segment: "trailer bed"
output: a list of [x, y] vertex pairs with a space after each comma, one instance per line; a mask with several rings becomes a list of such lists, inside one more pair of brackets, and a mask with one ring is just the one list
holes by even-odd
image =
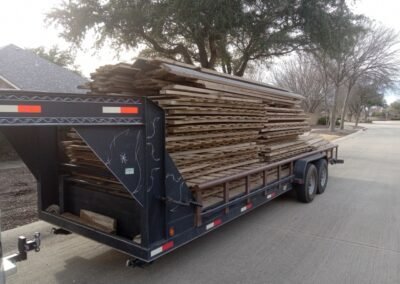
[[[303, 184], [304, 164], [319, 160], [325, 160], [332, 163], [337, 162], [338, 147], [334, 145], [321, 149], [293, 156], [277, 162], [261, 163], [249, 166], [243, 164], [241, 169], [231, 169], [228, 163], [226, 169], [229, 175], [214, 176], [210, 179], [194, 183], [189, 187], [165, 147], [165, 115], [162, 109], [146, 98], [133, 98], [118, 96], [93, 96], [14, 91], [0, 91], [0, 129], [9, 140], [38, 181], [38, 214], [40, 219], [110, 246], [145, 262], [151, 262], [159, 257], [272, 200], [293, 188], [293, 184]], [[92, 168], [65, 163], [62, 141], [71, 126], [85, 143], [82, 147], [89, 147], [98, 160], [99, 167]], [[82, 210], [108, 217], [116, 222], [116, 230], [106, 231], [81, 221]], [[116, 187], [102, 185], [103, 179], [114, 179], [122, 186]], [[212, 188], [217, 191], [204, 198], [200, 193]], [[8, 112], [9, 106], [17, 106], [24, 112]], [[81, 179], [78, 174], [97, 177], [97, 179]], [[122, 112], [108, 112], [112, 108], [126, 111]]]

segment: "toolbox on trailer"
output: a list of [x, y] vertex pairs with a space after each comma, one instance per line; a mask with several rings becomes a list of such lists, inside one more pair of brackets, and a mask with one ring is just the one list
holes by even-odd
[[[163, 110], [148, 99], [119, 96], [105, 96], [45, 93], [24, 91], [0, 91], [0, 128], [35, 177], [38, 183], [38, 214], [40, 219], [112, 247], [145, 262], [150, 262], [163, 255], [275, 198], [297, 186], [307, 194], [311, 172], [310, 167], [319, 171], [323, 164], [338, 162], [338, 147], [333, 145], [277, 162], [271, 163], [230, 176], [211, 180], [198, 185], [194, 191], [190, 190], [165, 148], [165, 115]], [[108, 170], [98, 169], [97, 176], [111, 176], [123, 185], [126, 194], [116, 193], [98, 183], [89, 183], [73, 177], [70, 173], [77, 171], [83, 174], [91, 175], [95, 169], [66, 163], [60, 144], [63, 136], [72, 127]], [[223, 187], [224, 200], [211, 206], [204, 206], [198, 191], [217, 185]], [[104, 229], [98, 221], [94, 226], [82, 218], [82, 212], [93, 212], [106, 223], [111, 220], [115, 221], [112, 228]], [[229, 183], [244, 179], [246, 190], [234, 196], [229, 195]], [[255, 174], [262, 174], [262, 186], [251, 188], [250, 178]], [[322, 173], [314, 180], [326, 186], [327, 170], [323, 180]], [[272, 169], [276, 170], [276, 178], [270, 179], [267, 172]]]

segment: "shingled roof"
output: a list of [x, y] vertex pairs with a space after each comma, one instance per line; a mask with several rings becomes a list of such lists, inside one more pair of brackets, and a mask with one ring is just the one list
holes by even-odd
[[72, 93], [84, 93], [85, 91], [77, 88], [78, 85], [84, 84], [88, 80], [65, 68], [59, 66], [43, 58], [28, 50], [23, 49], [11, 44], [4, 47], [0, 48], [0, 76], [19, 88], [23, 90], [29, 90], [53, 92]]

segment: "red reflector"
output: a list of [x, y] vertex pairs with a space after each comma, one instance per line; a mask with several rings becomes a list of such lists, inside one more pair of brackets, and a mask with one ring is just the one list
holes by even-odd
[[121, 113], [130, 114], [137, 114], [138, 112], [138, 107], [121, 107]]
[[174, 242], [173, 241], [169, 241], [171, 242], [166, 243], [162, 246], [162, 250], [164, 251], [170, 249], [174, 246]]
[[18, 112], [23, 113], [41, 113], [41, 106], [39, 105], [18, 105]]
[[247, 209], [251, 209], [253, 207], [252, 203], [248, 203], [250, 204], [247, 204], [246, 208], [247, 206]]
[[222, 222], [222, 220], [221, 219], [217, 219], [214, 221], [214, 225], [217, 226], [221, 224]]

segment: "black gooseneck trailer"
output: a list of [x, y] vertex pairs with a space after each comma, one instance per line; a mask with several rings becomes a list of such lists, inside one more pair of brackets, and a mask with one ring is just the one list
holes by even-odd
[[[38, 214], [40, 219], [112, 247], [130, 255], [143, 262], [149, 262], [272, 200], [295, 187], [300, 201], [310, 202], [317, 192], [323, 193], [327, 182], [327, 165], [338, 162], [338, 146], [333, 146], [307, 153], [224, 178], [209, 181], [201, 184], [192, 192], [188, 187], [165, 149], [165, 115], [162, 109], [146, 98], [134, 98], [119, 96], [102, 96], [20, 91], [0, 91], [0, 128], [35, 177], [38, 183]], [[97, 170], [96, 174], [113, 175], [130, 194], [130, 198], [111, 194], [104, 190], [96, 190], [96, 184], [81, 185], [67, 174], [66, 168], [90, 174], [93, 169], [82, 166], [63, 164], [60, 158], [60, 138], [62, 129], [73, 127], [79, 135], [106, 167], [108, 171]], [[79, 215], [81, 208], [117, 219], [117, 231], [112, 235], [62, 216], [63, 211]], [[223, 187], [223, 202], [204, 208], [199, 191], [218, 185]], [[229, 183], [240, 179], [245, 179], [245, 191], [238, 195], [230, 196]], [[250, 176], [255, 174], [262, 174], [263, 180], [262, 187], [251, 188]], [[275, 168], [278, 176], [270, 181], [267, 172]], [[57, 205], [59, 212], [50, 209]]]

